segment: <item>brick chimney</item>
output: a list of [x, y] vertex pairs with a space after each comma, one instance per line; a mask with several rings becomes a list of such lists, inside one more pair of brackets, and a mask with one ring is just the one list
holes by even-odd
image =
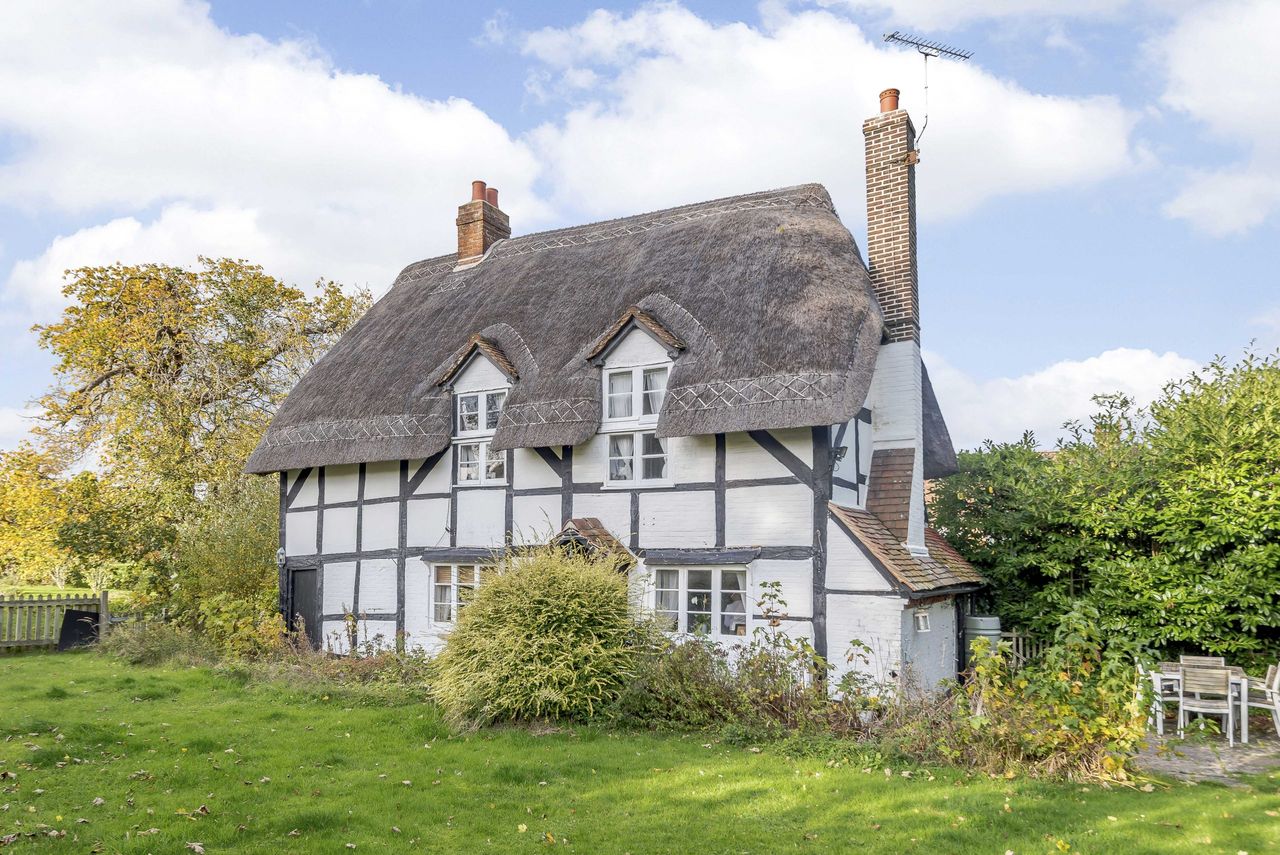
[[915, 165], [919, 159], [915, 146], [915, 132], [907, 112], [898, 106], [899, 90], [888, 89], [880, 94], [881, 112], [863, 122], [866, 155], [867, 247], [869, 271], [874, 290], [884, 316], [890, 341], [919, 341], [918, 273], [916, 255]]
[[508, 216], [498, 208], [498, 189], [487, 187], [484, 181], [472, 181], [472, 200], [459, 207], [456, 223], [458, 231], [458, 247], [457, 260], [459, 264], [476, 263], [495, 242], [512, 236]]
[[868, 398], [873, 420], [873, 452], [866, 508], [880, 518], [891, 532], [913, 552], [925, 554], [925, 510], [923, 484], [923, 371], [920, 353], [920, 323], [916, 233], [915, 167], [920, 158], [915, 148], [915, 132], [907, 112], [899, 107], [899, 90], [889, 88], [880, 94], [880, 112], [864, 121], [867, 194], [867, 262], [872, 286], [885, 320], [886, 340], [882, 343]]

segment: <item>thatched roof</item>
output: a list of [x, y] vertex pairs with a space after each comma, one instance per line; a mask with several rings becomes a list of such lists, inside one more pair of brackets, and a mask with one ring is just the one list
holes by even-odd
[[391, 288], [294, 388], [247, 465], [250, 472], [428, 456], [448, 445], [451, 427], [450, 396], [438, 383], [482, 341], [509, 359], [515, 376], [494, 441], [495, 448], [578, 445], [597, 431], [601, 412], [600, 368], [588, 356], [629, 311], [631, 322], [654, 322], [682, 346], [673, 368], [657, 431], [668, 436], [834, 424], [852, 419], [865, 400], [884, 326], [859, 251], [822, 185], [812, 184], [706, 202], [627, 218], [499, 241], [480, 263], [456, 272], [453, 254], [406, 266]]

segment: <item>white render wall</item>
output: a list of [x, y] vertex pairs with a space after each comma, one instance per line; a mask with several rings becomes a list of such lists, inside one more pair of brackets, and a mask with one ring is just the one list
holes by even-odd
[[923, 382], [921, 357], [918, 342], [906, 341], [881, 345], [866, 405], [873, 413], [873, 445], [875, 450], [913, 447], [915, 455], [907, 544], [910, 548], [920, 551], [925, 550], [924, 537], [925, 517], [923, 483]]

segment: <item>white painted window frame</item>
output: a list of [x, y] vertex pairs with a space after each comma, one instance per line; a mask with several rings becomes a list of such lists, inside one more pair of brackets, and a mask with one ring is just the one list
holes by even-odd
[[[664, 361], [632, 366], [606, 367], [602, 373], [602, 432], [614, 430], [623, 432], [656, 425], [670, 377], [671, 361]], [[611, 417], [609, 413], [610, 399], [610, 381], [613, 376], [630, 373], [632, 380], [631, 398], [632, 406], [632, 415], [623, 417]], [[642, 386], [646, 371], [663, 369], [666, 375], [661, 398], [653, 414], [643, 415], [645, 393]]]
[[[651, 566], [652, 580], [652, 594], [649, 598], [649, 606], [656, 616], [658, 612], [658, 591], [671, 591], [677, 589], [659, 588], [659, 571], [673, 571], [677, 573], [678, 583], [677, 624], [674, 630], [669, 630], [667, 634], [676, 637], [690, 637], [688, 616], [689, 576], [690, 571], [708, 571], [712, 573], [711, 631], [706, 637], [716, 640], [727, 641], [745, 640], [750, 633], [752, 621], [753, 604], [750, 598], [750, 572], [746, 565], [674, 566]], [[722, 575], [727, 572], [742, 574], [743, 634], [726, 633], [721, 630], [726, 590]]]
[[[467, 588], [473, 592], [480, 586], [482, 573], [486, 569], [482, 564], [461, 562], [454, 563], [442, 562], [429, 564], [431, 576], [429, 614], [431, 625], [449, 627], [454, 625], [460, 606], [459, 591]], [[450, 568], [450, 580], [448, 584], [450, 591], [450, 601], [443, 604], [449, 606], [451, 618], [447, 620], [438, 619], [436, 609], [442, 604], [438, 598], [437, 588], [441, 583], [437, 583], [437, 569]], [[458, 586], [459, 567], [472, 567], [474, 575], [474, 584]]]
[[[503, 395], [503, 401], [498, 410], [499, 419], [509, 390], [505, 387], [485, 390], [454, 391], [455, 439], [482, 437], [492, 437], [496, 430], [496, 424], [492, 429], [486, 426], [489, 400], [491, 396]], [[462, 399], [476, 396], [478, 405], [478, 420], [479, 428], [472, 430], [463, 430], [462, 425]]]
[[[510, 475], [507, 471], [507, 461], [505, 453], [500, 451], [495, 453], [502, 456], [503, 476], [499, 478], [489, 477], [488, 470], [490, 443], [489, 439], [469, 438], [454, 441], [454, 454], [458, 457], [454, 470], [455, 486], [459, 488], [506, 486]], [[465, 446], [476, 446], [478, 450], [478, 478], [474, 480], [463, 480], [461, 476], [462, 472], [461, 448]]]
[[921, 634], [931, 632], [931, 618], [930, 613], [926, 610], [917, 610], [913, 612], [913, 626], [914, 632]]
[[[650, 487], [667, 487], [673, 485], [673, 455], [669, 439], [660, 441], [664, 443], [665, 473], [664, 478], [644, 478], [643, 473], [643, 463], [646, 458], [653, 459], [659, 455], [644, 455], [643, 450], [643, 438], [647, 435], [657, 435], [653, 429], [633, 431], [612, 431], [606, 434], [604, 461], [604, 489], [642, 489]], [[630, 436], [632, 441], [632, 452], [631, 457], [633, 478], [626, 480], [614, 480], [610, 478], [612, 456], [609, 449], [613, 439], [621, 436]]]

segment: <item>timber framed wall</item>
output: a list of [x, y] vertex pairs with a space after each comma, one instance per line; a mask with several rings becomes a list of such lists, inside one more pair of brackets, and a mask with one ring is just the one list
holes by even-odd
[[832, 474], [837, 458], [854, 483], [865, 483], [857, 452], [840, 453], [839, 438], [856, 447], [862, 421], [855, 419], [851, 426], [724, 434], [670, 439], [673, 481], [665, 486], [611, 487], [604, 482], [605, 437], [599, 434], [578, 447], [519, 449], [506, 452], [507, 483], [493, 486], [457, 486], [454, 446], [427, 460], [395, 461], [290, 471], [281, 477], [282, 610], [292, 610], [291, 571], [317, 568], [322, 635], [335, 649], [344, 650], [346, 614], [359, 617], [358, 640], [377, 639], [388, 645], [407, 635], [409, 645], [435, 646], [443, 629], [431, 620], [431, 564], [480, 563], [508, 545], [546, 541], [569, 517], [597, 517], [642, 560], [644, 567], [740, 564], [748, 569], [753, 590], [761, 581], [779, 581], [788, 605], [788, 630], [810, 637], [821, 653], [826, 641], [827, 502], [832, 496]]

